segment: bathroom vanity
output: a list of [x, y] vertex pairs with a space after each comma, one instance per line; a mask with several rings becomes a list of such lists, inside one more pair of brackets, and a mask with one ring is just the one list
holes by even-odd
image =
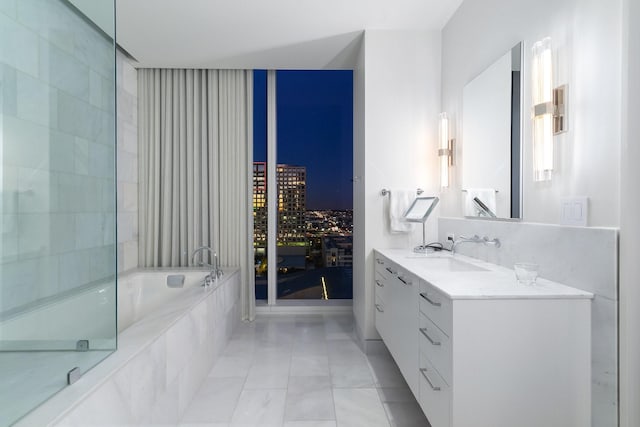
[[591, 424], [591, 293], [542, 279], [532, 286], [518, 284], [512, 270], [463, 256], [444, 253], [416, 254], [408, 250], [387, 249], [375, 251], [375, 326], [433, 427], [583, 427]]

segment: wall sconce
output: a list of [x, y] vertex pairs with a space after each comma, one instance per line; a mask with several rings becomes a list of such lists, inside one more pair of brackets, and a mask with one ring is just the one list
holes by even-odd
[[453, 159], [454, 149], [454, 140], [449, 138], [449, 121], [446, 113], [441, 113], [439, 116], [439, 145], [438, 154], [440, 162], [440, 186], [443, 188], [448, 188], [449, 184], [449, 169], [454, 163]]
[[566, 85], [553, 89], [552, 77], [553, 73], [552, 62], [551, 39], [546, 38], [534, 44], [533, 49], [532, 87], [533, 91], [532, 97], [533, 105], [533, 148], [534, 170], [534, 181], [541, 181], [551, 180], [553, 169], [554, 158], [553, 135], [567, 131], [566, 110]]

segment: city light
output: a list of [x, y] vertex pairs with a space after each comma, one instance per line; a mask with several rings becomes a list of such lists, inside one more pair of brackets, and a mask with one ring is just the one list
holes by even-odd
[[[352, 241], [353, 217], [351, 210], [306, 210], [307, 191], [305, 166], [285, 165], [279, 164], [277, 168], [278, 200], [278, 229], [276, 237], [278, 282], [287, 281], [287, 286], [279, 290], [278, 298], [314, 298], [329, 299], [327, 282], [332, 283], [332, 298], [351, 298]], [[254, 162], [254, 238], [256, 283], [263, 287], [267, 279], [267, 210], [265, 174], [267, 162]]]

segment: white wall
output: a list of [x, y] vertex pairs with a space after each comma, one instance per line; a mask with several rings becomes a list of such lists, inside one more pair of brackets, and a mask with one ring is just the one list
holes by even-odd
[[[519, 41], [524, 41], [524, 162], [523, 167], [524, 219], [529, 222], [558, 223], [560, 216], [560, 198], [567, 196], [588, 196], [590, 200], [589, 226], [617, 226], [619, 222], [620, 181], [618, 172], [620, 165], [621, 68], [620, 28], [622, 23], [621, 0], [602, 1], [594, 0], [549, 0], [527, 1], [497, 0], [465, 1], [442, 31], [442, 109], [455, 119], [458, 153], [465, 149], [462, 134], [462, 90], [465, 84], [495, 61]], [[555, 64], [554, 77], [557, 85], [567, 83], [569, 87], [569, 132], [554, 138], [556, 145], [556, 168], [552, 182], [533, 183], [531, 123], [527, 118], [530, 114], [531, 96], [530, 69], [532, 44], [546, 36], [552, 37]], [[461, 171], [456, 169], [452, 187], [443, 196], [443, 214], [447, 216], [459, 216], [461, 211], [460, 179]]]
[[640, 181], [640, 122], [638, 118], [640, 114], [640, 63], [640, 3], [635, 0], [624, 0], [625, 9], [623, 14], [625, 18], [623, 34], [623, 42], [625, 58], [623, 62], [623, 99], [621, 185], [621, 203], [620, 274], [620, 410], [621, 427], [632, 427], [640, 425], [640, 348], [640, 335], [637, 330], [640, 323], [640, 265], [637, 261], [640, 250], [640, 224], [637, 213], [640, 209], [640, 194], [637, 190], [637, 185]]
[[366, 39], [363, 32], [359, 53], [353, 72], [353, 125], [354, 135], [353, 139], [354, 163], [353, 195], [354, 199], [353, 206], [353, 306], [358, 336], [362, 338], [364, 334], [361, 328], [364, 328], [369, 315], [367, 293], [368, 288], [365, 284], [366, 268], [366, 241], [365, 237], [366, 203], [364, 180], [365, 174], [365, 150], [366, 146], [365, 133], [365, 53]]
[[[354, 187], [354, 312], [360, 337], [364, 339], [378, 339], [373, 320], [373, 248], [411, 247], [421, 242], [421, 229], [416, 228], [413, 235], [393, 235], [388, 232], [386, 217], [387, 198], [380, 195], [382, 188], [423, 188], [426, 194], [437, 194], [437, 166], [435, 154], [437, 150], [437, 120], [439, 111], [440, 77], [440, 32], [374, 30], [365, 32], [362, 48], [354, 75], [354, 173], [357, 178]], [[429, 223], [429, 238], [435, 239], [436, 221]]]
[[138, 267], [138, 160], [137, 131], [138, 127], [137, 112], [137, 71], [125, 56], [119, 50], [116, 57], [117, 73], [117, 102], [118, 106], [117, 119], [117, 219], [118, 255], [118, 273]]

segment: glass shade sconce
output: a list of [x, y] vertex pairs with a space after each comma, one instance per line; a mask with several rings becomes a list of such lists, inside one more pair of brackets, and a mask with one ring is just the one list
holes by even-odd
[[567, 131], [566, 108], [566, 85], [553, 89], [553, 72], [551, 38], [546, 38], [535, 43], [533, 47], [532, 88], [533, 116], [533, 149], [534, 171], [534, 181], [546, 181], [551, 180], [554, 166], [554, 151], [553, 136], [563, 132]]
[[440, 184], [441, 188], [448, 188], [449, 184], [450, 167], [454, 165], [454, 140], [449, 138], [449, 121], [446, 113], [441, 113], [439, 116], [439, 145], [438, 154], [440, 166]]

